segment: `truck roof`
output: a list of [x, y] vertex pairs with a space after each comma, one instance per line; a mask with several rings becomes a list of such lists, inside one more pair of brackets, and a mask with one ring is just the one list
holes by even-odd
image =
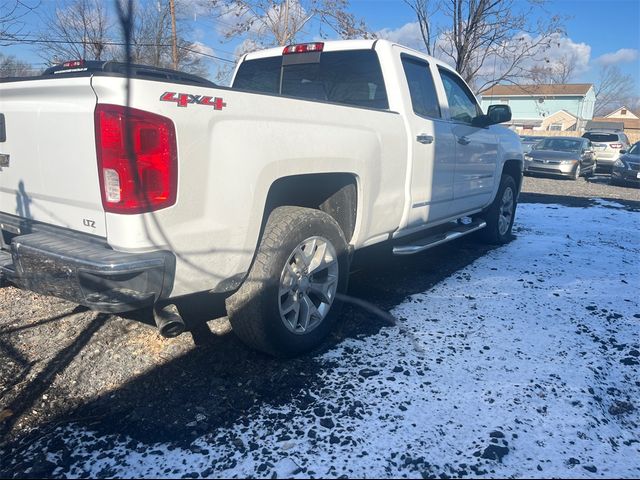
[[[425, 57], [432, 63], [453, 70], [455, 69], [448, 64], [424, 53], [401, 44], [384, 39], [358, 39], [356, 40], [347, 40], [325, 41], [323, 49], [324, 52], [351, 50], [373, 49], [378, 45], [384, 45], [391, 46], [395, 45], [412, 52], [418, 56]], [[283, 55], [283, 46], [279, 46], [271, 48], [257, 51], [246, 54], [241, 60], [244, 61], [270, 57], [279, 56]], [[308, 42], [299, 42], [302, 43], [310, 43]]]
[[[323, 42], [324, 46], [323, 51], [327, 52], [329, 51], [354, 50], [371, 49], [377, 40], [339, 40], [337, 41], [329, 41]], [[260, 58], [264, 58], [283, 55], [283, 46], [279, 46], [271, 48], [257, 51], [246, 54], [243, 60], [251, 60]], [[303, 44], [308, 42], [299, 42]]]

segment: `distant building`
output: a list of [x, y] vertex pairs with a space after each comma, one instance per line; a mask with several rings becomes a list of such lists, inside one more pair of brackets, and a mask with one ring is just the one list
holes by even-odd
[[621, 119], [625, 120], [628, 119], [640, 119], [640, 115], [634, 112], [625, 106], [622, 106], [616, 110], [606, 115], [605, 114], [605, 118]]
[[621, 130], [628, 135], [631, 134], [640, 134], [640, 112], [635, 112], [624, 106], [623, 106], [603, 117], [594, 117], [592, 122], [588, 125], [593, 129], [598, 128], [603, 129], [610, 128], [616, 130]]
[[596, 99], [593, 84], [551, 84], [549, 85], [498, 85], [481, 92], [481, 106], [485, 111], [490, 104], [508, 104], [512, 111], [512, 120], [509, 125], [525, 130], [568, 131], [582, 130], [588, 120], [592, 120]]

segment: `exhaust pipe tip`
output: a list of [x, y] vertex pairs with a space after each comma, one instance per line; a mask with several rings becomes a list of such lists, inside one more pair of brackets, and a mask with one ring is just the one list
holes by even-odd
[[186, 329], [186, 325], [179, 313], [176, 306], [172, 304], [159, 308], [154, 308], [154, 319], [160, 334], [162, 336], [166, 338], [174, 338], [183, 333]]

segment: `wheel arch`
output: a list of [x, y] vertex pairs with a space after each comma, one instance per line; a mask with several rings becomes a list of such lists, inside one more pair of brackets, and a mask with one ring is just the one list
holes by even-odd
[[516, 159], [509, 159], [504, 162], [502, 170], [502, 174], [509, 174], [514, 180], [516, 184], [517, 192], [519, 193], [522, 187], [523, 169], [524, 164], [522, 160]]
[[262, 218], [261, 235], [270, 213], [276, 208], [284, 206], [294, 206], [310, 208], [322, 211], [334, 218], [342, 230], [348, 244], [354, 235], [358, 210], [358, 184], [356, 175], [351, 173], [320, 173], [286, 176], [275, 180], [269, 188]]

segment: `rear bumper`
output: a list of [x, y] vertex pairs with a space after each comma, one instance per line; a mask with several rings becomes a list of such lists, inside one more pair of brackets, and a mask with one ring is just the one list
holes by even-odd
[[103, 243], [90, 236], [69, 235], [59, 232], [44, 231], [15, 235], [0, 253], [0, 277], [24, 289], [69, 300], [103, 312], [123, 312], [151, 305], [160, 299], [168, 297], [172, 289], [175, 269], [175, 256], [166, 250], [143, 253], [132, 253], [116, 252]]

